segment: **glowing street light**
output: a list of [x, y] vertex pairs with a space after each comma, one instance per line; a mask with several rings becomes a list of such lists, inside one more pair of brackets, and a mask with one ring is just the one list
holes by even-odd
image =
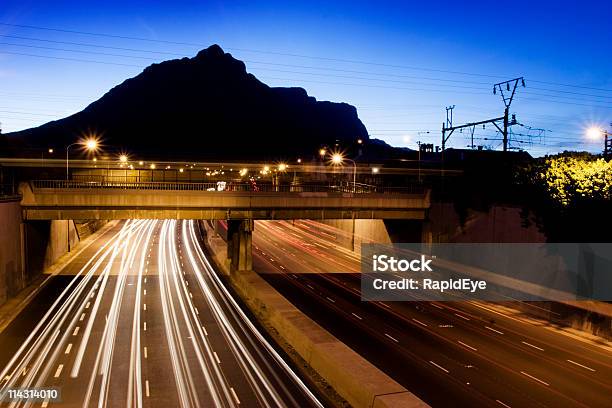
[[90, 136], [90, 138], [79, 141], [71, 144], [66, 147], [66, 180], [70, 179], [69, 178], [69, 149], [73, 146], [78, 145], [82, 145], [87, 151], [91, 152], [95, 152], [98, 148], [98, 142], [96, 138]]
[[333, 165], [341, 165], [345, 162], [343, 161], [348, 161], [352, 163], [353, 167], [353, 193], [357, 192], [356, 191], [356, 163], [354, 160], [346, 158], [340, 153], [336, 152], [337, 153], [333, 153], [331, 157], [331, 161]]
[[148, 167], [151, 167], [149, 168], [153, 170], [157, 167], [156, 166], [155, 164], [152, 164]]
[[379, 173], [380, 169], [377, 167], [373, 167], [372, 169], [372, 173], [375, 174]]
[[327, 152], [325, 148], [321, 148], [319, 151], [319, 155], [321, 156], [322, 159], [327, 153]]
[[119, 157], [119, 161], [122, 163], [127, 163], [128, 161], [128, 156], [125, 154], [121, 154]]
[[246, 168], [244, 168], [240, 170], [239, 174], [242, 178], [244, 176], [248, 173], [248, 169]]
[[286, 171], [287, 167], [288, 167], [287, 164], [283, 163], [280, 163], [278, 166], [278, 170], [281, 171]]
[[586, 136], [590, 139], [594, 140], [598, 140], [605, 134], [604, 130], [598, 127], [590, 127], [586, 132]]

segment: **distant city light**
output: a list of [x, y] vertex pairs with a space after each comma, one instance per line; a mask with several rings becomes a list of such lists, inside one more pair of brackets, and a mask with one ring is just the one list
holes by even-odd
[[93, 162], [97, 162], [97, 158], [94, 157], [92, 160]]
[[323, 148], [319, 150], [319, 155], [323, 157], [324, 156], [325, 156], [327, 152], [326, 149]]
[[156, 167], [156, 165], [155, 164], [151, 164], [150, 167], [150, 169], [155, 169]]
[[143, 161], [139, 161], [139, 165], [143, 165], [145, 163]]
[[121, 154], [119, 157], [119, 161], [122, 163], [127, 163], [128, 161], [128, 156], [125, 154]]
[[181, 173], [183, 173], [184, 169], [182, 168], [180, 168], [179, 171]]
[[302, 161], [301, 157], [300, 159], [299, 157], [297, 160], [297, 163], [301, 163]]
[[362, 144], [363, 142], [363, 141], [360, 137], [357, 141], [358, 144]]
[[284, 171], [286, 170], [288, 166], [284, 163], [280, 163], [278, 166], [278, 170], [280, 171]]
[[239, 173], [241, 175], [239, 176], [244, 176], [248, 173], [248, 169], [246, 168], [242, 168], [244, 169], [241, 169]]
[[52, 154], [54, 151], [54, 149], [53, 148], [49, 148], [48, 151], [48, 153]]
[[372, 169], [372, 173], [376, 174], [379, 173], [380, 169], [377, 167], [373, 167]]
[[343, 160], [344, 162], [344, 157], [339, 153], [335, 153], [332, 155], [332, 159], [331, 159], [333, 164], [342, 164]]

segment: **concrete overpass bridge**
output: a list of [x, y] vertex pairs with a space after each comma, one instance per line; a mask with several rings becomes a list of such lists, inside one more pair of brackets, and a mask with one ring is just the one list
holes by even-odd
[[233, 270], [251, 269], [251, 235], [256, 219], [278, 220], [297, 219], [402, 219], [424, 220], [430, 204], [430, 192], [419, 188], [374, 189], [365, 185], [313, 185], [233, 184], [166, 182], [125, 182], [58, 180], [36, 180], [19, 184], [23, 221], [46, 220], [94, 219], [183, 219], [228, 220], [228, 257]]

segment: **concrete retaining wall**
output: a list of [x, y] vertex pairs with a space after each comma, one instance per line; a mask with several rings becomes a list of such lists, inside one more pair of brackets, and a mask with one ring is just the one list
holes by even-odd
[[[274, 327], [280, 336], [343, 398], [355, 407], [374, 407], [378, 408], [391, 407], [426, 407], [427, 405], [406, 389], [336, 338], [300, 311], [253, 271], [241, 271], [229, 275], [232, 285], [259, 320]], [[226, 257], [226, 247], [220, 237], [214, 237], [211, 229], [207, 228], [208, 236], [207, 241], [217, 263]], [[221, 261], [220, 267], [225, 273], [229, 273], [226, 263]]]
[[23, 249], [24, 245], [21, 218], [21, 212], [19, 201], [0, 202], [0, 220], [1, 224], [0, 231], [0, 304], [2, 304], [9, 298], [13, 296], [26, 286], [25, 266], [24, 262]]

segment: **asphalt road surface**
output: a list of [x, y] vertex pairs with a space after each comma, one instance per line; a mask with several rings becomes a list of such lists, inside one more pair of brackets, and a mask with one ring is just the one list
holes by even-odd
[[254, 236], [254, 268], [268, 281], [304, 312], [332, 333], [432, 406], [553, 407], [612, 407], [612, 352], [608, 349], [513, 317], [494, 305], [478, 302], [363, 302], [360, 298], [359, 257], [341, 245], [342, 231], [313, 221], [277, 222], [261, 221], [256, 224]]
[[264, 406], [293, 407], [322, 406], [317, 399], [249, 318], [216, 274], [201, 248], [199, 230], [194, 221], [174, 221], [135, 220], [123, 222], [106, 232], [57, 275], [48, 279], [31, 302], [0, 335], [0, 392], [13, 388], [60, 387], [62, 402], [13, 400], [6, 399], [0, 404], [10, 407], [248, 407]]

